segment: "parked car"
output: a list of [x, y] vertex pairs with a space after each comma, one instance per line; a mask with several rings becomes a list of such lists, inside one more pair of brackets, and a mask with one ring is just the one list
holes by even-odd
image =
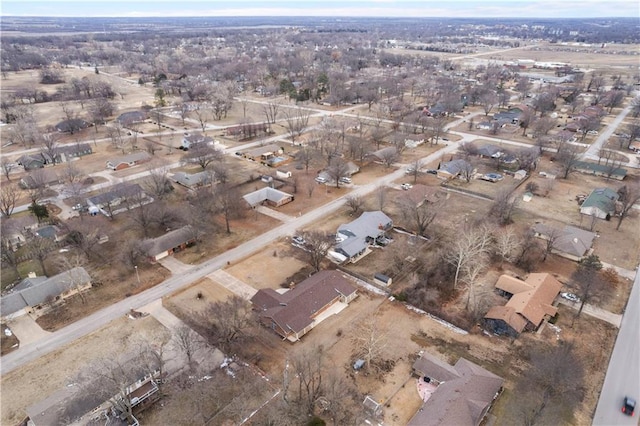
[[564, 292], [560, 294], [562, 298], [576, 303], [580, 302], [580, 298], [576, 295], [572, 293], [570, 293]]
[[624, 397], [622, 408], [622, 412], [627, 415], [631, 416], [635, 415], [634, 414], [636, 404], [635, 400], [627, 396]]
[[306, 241], [300, 236], [294, 236], [293, 235], [292, 240], [295, 244], [302, 245], [306, 244]]
[[392, 240], [384, 236], [378, 236], [375, 241], [377, 245], [383, 246], [387, 246], [391, 241]]
[[428, 169], [427, 168], [426, 173], [430, 174], [437, 175], [437, 170], [433, 169]]
[[315, 179], [316, 182], [319, 183], [326, 183], [327, 181], [327, 179], [321, 176], [317, 176]]
[[408, 167], [405, 172], [407, 174], [411, 174], [415, 173], [416, 169], [413, 167]]
[[413, 186], [411, 184], [407, 183], [403, 183], [401, 186], [402, 189], [404, 190], [408, 190], [412, 188]]
[[349, 184], [353, 183], [352, 182], [351, 178], [347, 177], [341, 177], [339, 180], [340, 183]]

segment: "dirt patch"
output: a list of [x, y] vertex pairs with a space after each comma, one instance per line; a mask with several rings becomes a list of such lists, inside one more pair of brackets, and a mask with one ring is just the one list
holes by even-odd
[[3, 376], [0, 380], [2, 395], [0, 402], [2, 424], [18, 424], [26, 415], [26, 408], [50, 395], [73, 381], [77, 374], [94, 360], [103, 357], [116, 357], [125, 349], [135, 348], [142, 339], [155, 343], [168, 340], [168, 331], [158, 322], [150, 316], [143, 319], [135, 320], [121, 318], [65, 347], [43, 356]]
[[226, 300], [228, 297], [233, 296], [233, 293], [208, 278], [204, 278], [197, 281], [191, 285], [177, 292], [163, 298], [163, 305], [172, 312], [180, 311], [198, 313], [204, 311], [209, 304]]

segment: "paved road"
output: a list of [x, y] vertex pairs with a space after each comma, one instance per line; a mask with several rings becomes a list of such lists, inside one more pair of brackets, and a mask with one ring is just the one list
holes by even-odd
[[[3, 375], [39, 357], [62, 347], [67, 344], [92, 332], [107, 324], [114, 319], [126, 314], [131, 309], [138, 309], [191, 283], [227, 265], [250, 255], [264, 246], [281, 237], [294, 234], [296, 230], [323, 218], [339, 209], [344, 203], [347, 196], [364, 196], [372, 192], [381, 185], [386, 185], [403, 176], [405, 172], [402, 168], [367, 184], [360, 186], [345, 196], [336, 199], [308, 213], [293, 219], [235, 248], [177, 275], [171, 277], [154, 287], [139, 294], [116, 303], [59, 330], [36, 342], [22, 346], [17, 350], [5, 356], [0, 359], [0, 375]], [[422, 159], [426, 163], [435, 161], [443, 155], [454, 151], [458, 148], [456, 142], [451, 144]]]
[[599, 136], [582, 155], [582, 159], [599, 159], [598, 154], [600, 150], [613, 134], [614, 132], [622, 122], [626, 116], [630, 113], [631, 109], [631, 104], [621, 111], [618, 115], [599, 135]]
[[626, 425], [637, 425], [640, 417], [640, 407], [636, 407], [636, 416], [628, 417], [621, 412], [622, 401], [625, 396], [629, 396], [639, 401], [640, 397], [640, 271], [637, 271], [634, 283], [609, 364], [607, 372], [596, 410], [593, 422], [593, 426]]

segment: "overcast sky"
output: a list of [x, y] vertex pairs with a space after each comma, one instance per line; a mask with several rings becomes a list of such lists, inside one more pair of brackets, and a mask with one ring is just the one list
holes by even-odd
[[342, 16], [365, 17], [519, 17], [527, 18], [536, 17], [562, 18], [635, 17], [640, 20], [640, 0], [440, 0], [234, 0], [203, 0], [199, 1], [159, 0], [128, 1], [124, 0], [99, 1], [89, 0], [62, 1], [51, 0], [0, 0], [1, 16], [66, 16], [87, 17], [110, 16], [132, 17], [203, 16]]

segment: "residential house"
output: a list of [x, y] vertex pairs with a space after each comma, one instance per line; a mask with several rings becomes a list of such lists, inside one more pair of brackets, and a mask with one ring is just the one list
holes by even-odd
[[116, 119], [116, 122], [120, 124], [120, 125], [124, 127], [128, 127], [134, 124], [143, 122], [147, 120], [148, 114], [144, 111], [131, 111], [120, 114]]
[[485, 327], [493, 333], [515, 337], [524, 331], [536, 331], [545, 319], [556, 315], [558, 309], [552, 304], [563, 285], [548, 273], [531, 273], [525, 281], [506, 275], [500, 276], [495, 286], [499, 294], [509, 299], [505, 306], [494, 306], [487, 313], [484, 318]]
[[196, 231], [190, 226], [188, 225], [169, 232], [156, 238], [147, 239], [142, 242], [142, 248], [149, 259], [154, 262], [190, 247], [196, 243]]
[[369, 246], [375, 243], [377, 239], [384, 236], [386, 232], [393, 228], [393, 222], [389, 217], [381, 211], [373, 211], [369, 212], [363, 212], [360, 217], [353, 221], [339, 226], [336, 235], [337, 244], [334, 251], [344, 256], [350, 261], [354, 263], [364, 256], [369, 253]]
[[493, 403], [501, 393], [504, 379], [468, 360], [461, 358], [453, 366], [430, 354], [425, 352], [413, 363], [413, 373], [419, 377], [418, 388], [424, 403], [409, 422], [408, 426], [479, 426], [484, 420]]
[[622, 180], [626, 177], [627, 171], [626, 169], [618, 167], [615, 163], [607, 164], [601, 164], [582, 161], [578, 161], [573, 165], [573, 169], [579, 172], [618, 180]]
[[77, 143], [75, 144], [62, 145], [56, 148], [56, 158], [54, 159], [56, 163], [65, 162], [70, 161], [76, 158], [79, 158], [83, 156], [92, 154], [93, 151], [90, 145], [86, 143]]
[[106, 167], [114, 171], [120, 170], [135, 166], [147, 162], [151, 160], [150, 154], [145, 151], [140, 151], [126, 155], [109, 160], [108, 159], [106, 163]]
[[55, 171], [55, 170], [47, 168], [48, 169], [39, 169], [31, 171], [29, 174], [20, 180], [19, 185], [24, 189], [28, 189], [45, 188], [50, 186], [55, 185], [60, 183], [60, 179]]
[[178, 184], [190, 189], [194, 189], [205, 186], [211, 185], [214, 181], [215, 175], [210, 171], [205, 170], [200, 172], [194, 173], [178, 172], [173, 175], [171, 179]]
[[262, 146], [243, 153], [243, 157], [248, 159], [252, 161], [265, 161], [273, 157], [276, 157], [284, 153], [283, 149], [277, 145], [273, 144], [270, 145]]
[[274, 207], [278, 207], [293, 201], [295, 196], [270, 187], [266, 187], [250, 193], [243, 196], [243, 199], [252, 207], [265, 204]]
[[65, 298], [91, 287], [91, 278], [83, 267], [76, 267], [51, 277], [38, 277], [32, 275], [24, 280], [10, 291], [11, 292], [0, 297], [0, 311], [3, 319], [11, 319], [31, 312], [35, 309], [40, 309], [46, 304], [56, 300]]
[[351, 161], [350, 161], [348, 162], [347, 163], [347, 167], [346, 174], [350, 176], [351, 176], [359, 172], [360, 171], [360, 167], [358, 165]]
[[455, 159], [448, 162], [442, 163], [437, 171], [437, 177], [444, 179], [453, 179], [461, 174], [465, 171], [473, 167], [470, 163], [463, 159]]
[[142, 202], [146, 197], [146, 195], [139, 184], [121, 183], [111, 187], [108, 191], [94, 196], [87, 199], [87, 203], [89, 207], [89, 212], [95, 212], [99, 211], [108, 216], [114, 213], [113, 209], [129, 201], [136, 203]]
[[483, 130], [490, 130], [493, 128], [493, 124], [491, 122], [487, 121], [482, 121], [476, 125], [476, 129]]
[[497, 113], [496, 112], [493, 116], [494, 121], [497, 121], [503, 124], [508, 124], [517, 125], [523, 112], [522, 108], [510, 108], [509, 110]]
[[373, 152], [368, 155], [371, 157], [373, 157], [375, 161], [385, 162], [388, 158], [391, 158], [397, 155], [397, 148], [394, 146], [389, 146], [384, 148], [383, 148]]
[[192, 134], [188, 134], [183, 137], [180, 149], [187, 150], [195, 146], [200, 144], [209, 145], [214, 145], [215, 141], [210, 137], [197, 133]]
[[291, 342], [296, 342], [321, 322], [330, 316], [338, 313], [347, 306], [357, 295], [357, 290], [342, 272], [325, 270], [316, 273], [283, 293], [278, 292], [272, 289], [260, 289], [251, 299], [253, 308], [258, 312], [260, 323]]
[[500, 147], [493, 145], [484, 145], [476, 149], [476, 154], [481, 157], [486, 158], [495, 158], [493, 159], [499, 158], [504, 155], [504, 151]]
[[24, 170], [27, 171], [42, 168], [47, 164], [48, 164], [46, 159], [43, 155], [38, 153], [37, 154], [24, 155], [17, 159], [17, 164], [23, 166]]
[[64, 133], [70, 133], [72, 134], [78, 131], [86, 128], [90, 126], [91, 124], [82, 119], [75, 118], [77, 119], [70, 119], [62, 121], [55, 125], [55, 129], [59, 132]]
[[291, 171], [283, 169], [278, 169], [276, 172], [276, 176], [281, 179], [286, 179], [291, 177], [292, 175]]
[[551, 252], [558, 255], [575, 261], [579, 261], [584, 257], [592, 253], [591, 248], [596, 237], [595, 233], [571, 226], [567, 225], [561, 230], [549, 226], [541, 223], [533, 226], [534, 235], [539, 238], [552, 242], [552, 248]]
[[609, 220], [616, 213], [616, 203], [619, 197], [618, 193], [611, 189], [607, 188], [598, 188], [593, 190], [587, 198], [583, 202], [580, 207], [580, 213], [585, 215], [594, 216], [601, 219]]

